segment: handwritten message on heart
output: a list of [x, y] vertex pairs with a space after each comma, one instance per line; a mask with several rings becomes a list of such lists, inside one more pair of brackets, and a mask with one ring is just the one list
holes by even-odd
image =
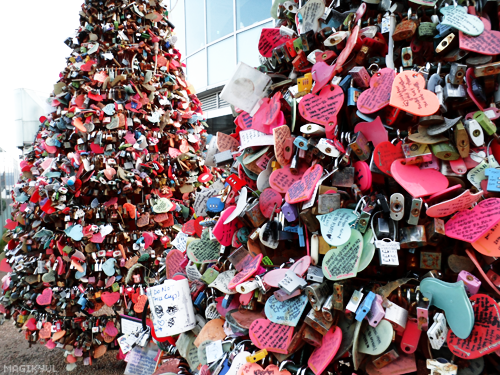
[[190, 242], [187, 248], [187, 255], [193, 262], [198, 263], [208, 263], [215, 262], [219, 256], [220, 248], [220, 244], [216, 241], [210, 241], [210, 235], [208, 229], [203, 231], [201, 239]]
[[459, 30], [466, 34], [473, 36], [477, 36], [481, 34], [485, 29], [481, 19], [474, 15], [468, 15], [466, 7], [458, 6], [445, 6], [440, 8], [440, 11], [444, 16], [441, 22], [442, 24], [450, 26]]
[[425, 79], [421, 74], [413, 71], [403, 71], [397, 75], [393, 82], [390, 101], [390, 105], [418, 116], [430, 116], [437, 112], [439, 108], [439, 101], [435, 93], [425, 89]]
[[290, 170], [290, 165], [285, 166], [274, 171], [272, 171], [269, 177], [269, 181], [270, 187], [282, 194], [286, 194], [292, 184], [301, 179], [304, 173], [307, 169], [307, 165], [301, 164], [299, 167], [299, 171], [297, 174], [293, 174]]
[[226, 271], [219, 274], [215, 280], [211, 283], [209, 285], [210, 288], [215, 288], [225, 294], [234, 294], [237, 292], [233, 289], [229, 289], [229, 284], [230, 282], [234, 277], [236, 273], [236, 270], [232, 270]]
[[265, 370], [260, 366], [256, 363], [245, 363], [240, 369], [237, 373], [237, 375], [291, 375], [289, 371], [284, 369], [285, 370], [280, 371], [278, 366], [271, 364], [267, 366]]
[[293, 204], [305, 201], [310, 199], [321, 176], [323, 172], [323, 167], [319, 163], [308, 169], [304, 174], [301, 179], [292, 184], [287, 191], [285, 199], [289, 204]]
[[362, 92], [358, 98], [357, 103], [357, 107], [359, 111], [366, 114], [370, 114], [378, 111], [386, 107], [389, 103], [391, 96], [392, 87], [396, 74], [393, 69], [387, 68], [382, 68], [370, 78], [370, 88]]
[[363, 248], [363, 238], [360, 232], [356, 230], [351, 230], [351, 235], [349, 239], [346, 243], [328, 251], [323, 260], [322, 266], [323, 274], [330, 280], [340, 280], [348, 278], [355, 277], [357, 273], [360, 259]]
[[471, 190], [467, 190], [455, 198], [434, 205], [428, 208], [426, 212], [428, 216], [433, 217], [443, 217], [448, 216], [456, 212], [466, 209], [470, 208], [472, 204], [476, 202], [482, 197], [483, 191], [473, 194], [469, 191]]
[[322, 340], [322, 345], [314, 350], [310, 357], [308, 361], [308, 365], [311, 369], [316, 375], [320, 375], [330, 363], [333, 359], [339, 349], [340, 345], [342, 341], [342, 330], [338, 327], [334, 325], [324, 336]]
[[482, 254], [492, 257], [496, 257], [500, 256], [500, 224], [497, 223], [488, 231], [480, 238], [476, 241], [472, 243], [473, 248]]
[[447, 188], [449, 183], [448, 179], [441, 173], [433, 169], [421, 169], [416, 165], [405, 165], [405, 160], [400, 159], [393, 162], [391, 166], [391, 172], [394, 178], [408, 193], [414, 197], [421, 197], [434, 194]]
[[236, 125], [240, 127], [242, 130], [246, 130], [251, 128], [252, 124], [252, 117], [246, 112], [242, 112], [236, 119], [235, 121]]
[[395, 160], [405, 158], [405, 156], [400, 143], [395, 145], [387, 141], [385, 141], [380, 143], [376, 146], [373, 154], [374, 162], [378, 169], [382, 172], [392, 177], [391, 168], [392, 164]]
[[260, 38], [259, 40], [258, 49], [261, 55], [265, 57], [272, 57], [272, 50], [276, 47], [281, 45], [285, 43], [289, 40], [289, 37], [281, 35], [279, 28], [263, 28], [261, 32]]
[[471, 334], [465, 339], [461, 339], [455, 335], [452, 330], [448, 330], [447, 343], [450, 350], [457, 356], [468, 360], [478, 358], [488, 354], [500, 348], [500, 310], [498, 305], [494, 299], [484, 294], [476, 294], [470, 298], [474, 314], [474, 324]]
[[283, 354], [287, 354], [287, 349], [292, 338], [294, 328], [292, 327], [280, 324], [274, 323], [267, 319], [257, 319], [251, 324], [249, 331], [249, 335], [253, 343], [260, 349], [265, 349], [270, 352], [274, 352]]
[[334, 75], [335, 70], [335, 66], [331, 66], [323, 61], [319, 61], [314, 64], [312, 70], [312, 76], [315, 82], [315, 86], [313, 87], [312, 94], [316, 94], [326, 85], [330, 82]]
[[176, 249], [171, 249], [167, 255], [165, 265], [166, 263], [166, 275], [168, 279], [172, 279], [176, 273], [185, 273], [185, 265], [183, 264], [185, 259], [183, 252]]
[[233, 152], [237, 151], [238, 148], [240, 144], [237, 140], [229, 135], [225, 134], [226, 133], [217, 132], [217, 147], [220, 152], [223, 152], [229, 150]]
[[316, 216], [320, 223], [322, 236], [329, 245], [338, 246], [345, 244], [351, 237], [351, 230], [350, 226], [357, 218], [351, 209], [339, 209], [327, 214]]
[[445, 225], [445, 230], [446, 236], [468, 242], [474, 242], [481, 238], [491, 228], [500, 221], [500, 198], [491, 198], [482, 201], [475, 206], [472, 210], [463, 210], [454, 215]]
[[244, 266], [242, 270], [237, 274], [233, 278], [229, 283], [228, 286], [230, 289], [234, 289], [238, 285], [248, 279], [257, 272], [263, 257], [263, 254], [259, 254], [252, 258], [252, 255], [247, 255], [245, 260], [243, 262]]
[[265, 313], [267, 318], [272, 322], [294, 327], [298, 324], [298, 322], [308, 303], [307, 295], [303, 294], [300, 296], [283, 301], [284, 302], [278, 301], [274, 295], [267, 300], [265, 306]]
[[280, 193], [270, 188], [268, 188], [262, 192], [259, 198], [259, 206], [262, 213], [266, 218], [270, 218], [274, 207], [278, 209], [281, 207], [282, 197]]
[[496, 55], [500, 54], [500, 32], [495, 30], [491, 30], [491, 25], [489, 21], [484, 18], [480, 18], [484, 26], [484, 31], [480, 35], [476, 37], [467, 35], [462, 32], [459, 32], [459, 41], [460, 49], [463, 49], [467, 51], [474, 52], [486, 55]]
[[276, 159], [280, 164], [282, 166], [288, 165], [290, 161], [285, 156], [285, 143], [286, 139], [290, 137], [291, 133], [290, 132], [290, 128], [286, 125], [284, 125], [273, 129], [273, 133]]
[[384, 352], [392, 342], [393, 332], [393, 327], [391, 323], [386, 320], [382, 320], [376, 327], [366, 324], [360, 332], [358, 344], [358, 351], [365, 354], [378, 355]]
[[319, 95], [309, 94], [303, 97], [299, 104], [299, 112], [304, 118], [310, 121], [327, 127], [331, 127], [337, 124], [337, 115], [344, 102], [344, 95], [343, 91], [339, 86], [333, 85], [326, 86], [320, 91]]

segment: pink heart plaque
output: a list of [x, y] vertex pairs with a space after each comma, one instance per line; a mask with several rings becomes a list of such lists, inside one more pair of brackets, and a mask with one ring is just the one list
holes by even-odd
[[391, 96], [392, 85], [396, 75], [393, 69], [387, 68], [383, 68], [373, 75], [370, 80], [370, 88], [362, 92], [359, 97], [357, 103], [357, 107], [359, 111], [365, 114], [369, 114], [374, 113], [386, 107], [389, 103]]
[[487, 231], [500, 221], [500, 198], [492, 198], [481, 201], [472, 210], [463, 210], [454, 215], [445, 225], [445, 230], [446, 236], [468, 242], [474, 242], [481, 238]]
[[416, 165], [405, 165], [405, 159], [398, 159], [391, 164], [391, 172], [395, 180], [411, 195], [416, 198], [431, 195], [447, 188], [449, 183], [448, 179], [441, 172], [431, 169], [421, 169]]
[[249, 332], [250, 338], [255, 345], [261, 349], [265, 349], [270, 352], [274, 352], [283, 354], [287, 354], [287, 349], [292, 338], [294, 327], [287, 326], [271, 322], [267, 319], [256, 319], [250, 327]]
[[310, 199], [315, 189], [316, 185], [321, 177], [323, 172], [323, 167], [319, 163], [308, 169], [304, 174], [301, 179], [292, 184], [288, 190], [286, 194], [286, 200], [289, 204], [293, 204], [305, 201]]
[[316, 375], [320, 375], [324, 370], [328, 366], [335, 356], [340, 346], [342, 339], [342, 332], [340, 328], [334, 325], [326, 334], [323, 338], [321, 346], [316, 348], [308, 360], [308, 364], [311, 369]]

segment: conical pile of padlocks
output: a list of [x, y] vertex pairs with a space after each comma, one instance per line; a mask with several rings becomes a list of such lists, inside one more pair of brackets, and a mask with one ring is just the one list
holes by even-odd
[[[211, 375], [430, 374], [497, 374], [500, 370], [500, 273], [500, 169], [499, 108], [500, 38], [497, 2], [457, 3], [418, 1], [392, 4], [385, 0], [357, 4], [340, 0], [274, 1], [271, 11], [276, 27], [263, 29], [257, 47], [263, 65], [254, 69], [241, 62], [220, 96], [236, 109], [235, 133], [204, 137], [201, 110], [184, 75], [166, 12], [155, 0], [130, 2], [124, 0], [104, 3], [87, 1], [82, 9], [80, 30], [68, 43], [74, 50], [51, 98], [55, 111], [43, 121], [32, 151], [22, 163], [23, 176], [13, 192], [15, 210], [4, 239], [9, 242], [0, 269], [10, 271], [2, 281], [1, 313], [14, 317], [30, 342], [63, 349], [70, 369], [102, 356], [109, 349], [119, 349], [118, 357], [127, 360], [133, 352], [148, 353], [154, 374], [174, 373]], [[113, 309], [114, 315], [97, 316], [104, 304]]]

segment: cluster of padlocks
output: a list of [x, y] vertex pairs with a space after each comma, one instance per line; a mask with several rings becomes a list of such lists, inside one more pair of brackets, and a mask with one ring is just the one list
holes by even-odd
[[209, 375], [432, 374], [497, 374], [500, 370], [500, 264], [500, 139], [497, 133], [500, 98], [500, 34], [497, 2], [411, 0], [407, 2], [322, 0], [294, 1], [274, 0], [271, 11], [276, 27], [263, 29], [255, 49], [262, 56], [259, 68], [240, 63], [220, 95], [235, 112], [235, 133], [208, 135], [200, 104], [186, 78], [167, 9], [156, 0], [86, 1], [82, 8], [80, 29], [66, 43], [74, 49], [50, 100], [55, 111], [43, 119], [32, 150], [21, 163], [22, 175], [13, 192], [14, 210], [3, 239], [9, 244], [1, 256], [0, 270], [9, 272], [2, 280], [1, 314], [14, 318], [29, 342], [63, 349], [69, 370], [103, 356], [108, 349], [117, 349], [120, 359], [135, 351], [156, 348], [155, 372]]

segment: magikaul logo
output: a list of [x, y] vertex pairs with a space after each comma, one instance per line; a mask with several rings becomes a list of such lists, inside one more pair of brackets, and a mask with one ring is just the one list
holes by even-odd
[[32, 374], [45, 373], [57, 373], [54, 365], [8, 365], [10, 366], [4, 365], [3, 368], [4, 373], [28, 373]]

